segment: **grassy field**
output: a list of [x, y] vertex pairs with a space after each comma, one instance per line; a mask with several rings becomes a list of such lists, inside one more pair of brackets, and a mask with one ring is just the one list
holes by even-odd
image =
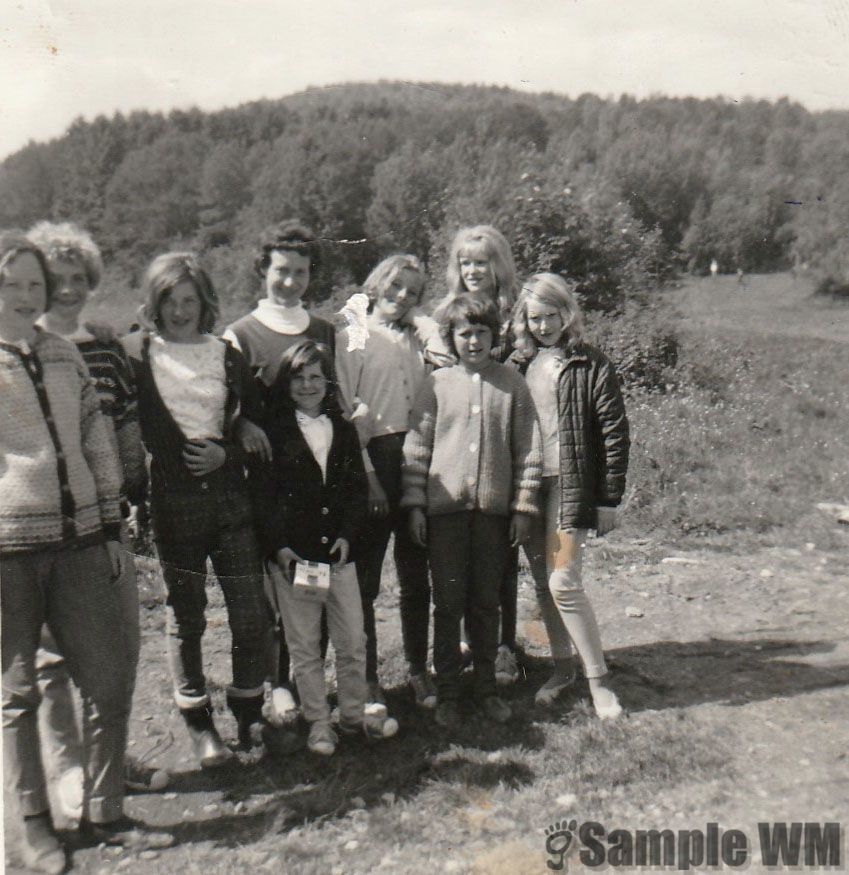
[[[849, 809], [844, 731], [849, 719], [846, 567], [847, 529], [815, 509], [817, 501], [849, 501], [849, 442], [846, 367], [849, 310], [810, 304], [807, 288], [781, 276], [693, 282], [671, 293], [669, 303], [681, 317], [682, 360], [666, 392], [630, 399], [635, 446], [629, 503], [622, 530], [588, 548], [585, 576], [627, 717], [611, 725], [594, 719], [583, 683], [548, 710], [534, 708], [533, 693], [547, 676], [545, 637], [527, 574], [520, 585], [520, 636], [527, 653], [524, 678], [506, 693], [515, 715], [506, 726], [489, 726], [469, 707], [462, 729], [448, 736], [414, 709], [404, 686], [397, 585], [389, 566], [378, 605], [381, 675], [402, 732], [381, 746], [346, 740], [330, 762], [304, 753], [282, 763], [239, 754], [239, 764], [215, 775], [196, 771], [170, 698], [164, 655], [161, 584], [153, 560], [139, 559], [145, 604], [142, 667], [132, 722], [132, 750], [142, 752], [155, 742], [167, 747], [158, 759], [176, 774], [166, 793], [132, 797], [127, 806], [133, 815], [175, 830], [175, 848], [144, 858], [94, 848], [73, 853], [76, 871], [232, 875], [246, 871], [298, 873], [542, 873], [569, 823], [596, 820], [608, 829], [704, 829], [708, 822], [742, 830], [757, 847], [757, 822], [841, 820]], [[230, 644], [219, 590], [211, 586], [206, 654], [221, 726], [231, 741], [236, 728], [222, 707]], [[756, 847], [748, 859], [751, 872], [766, 868]], [[568, 860], [570, 871], [584, 871], [574, 854]]]

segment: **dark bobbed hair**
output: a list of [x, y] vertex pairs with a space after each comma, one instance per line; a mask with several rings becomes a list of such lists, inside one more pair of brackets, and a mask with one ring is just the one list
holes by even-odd
[[288, 348], [281, 357], [279, 371], [269, 391], [269, 411], [272, 422], [282, 411], [294, 411], [296, 407], [290, 393], [291, 379], [309, 366], [318, 362], [327, 381], [326, 393], [322, 403], [322, 412], [331, 415], [341, 415], [341, 409], [339, 405], [337, 385], [333, 354], [328, 346], [309, 339], [305, 339]]
[[319, 241], [313, 231], [296, 220], [287, 220], [268, 228], [262, 233], [255, 256], [254, 269], [260, 280], [265, 278], [271, 259], [272, 253], [276, 251], [292, 251], [309, 258], [311, 275], [319, 271], [321, 264], [321, 249]]
[[456, 357], [457, 353], [453, 338], [454, 327], [463, 322], [488, 327], [492, 334], [494, 348], [499, 344], [501, 327], [499, 311], [494, 301], [477, 298], [468, 293], [464, 293], [443, 302], [435, 314], [439, 327], [440, 334], [449, 351]]
[[20, 230], [12, 230], [8, 231], [0, 231], [0, 282], [2, 282], [5, 275], [5, 269], [15, 258], [25, 253], [31, 253], [37, 260], [41, 268], [44, 277], [46, 297], [46, 309], [49, 309], [54, 291], [55, 285], [50, 272], [47, 259], [42, 250], [35, 244]]
[[211, 334], [219, 315], [218, 299], [210, 277], [195, 254], [190, 252], [171, 252], [156, 257], [148, 268], [143, 281], [143, 292], [146, 300], [141, 311], [143, 318], [158, 329], [161, 329], [161, 310], [164, 299], [177, 284], [186, 281], [191, 282], [197, 292], [201, 305], [201, 314], [199, 320], [200, 333]]

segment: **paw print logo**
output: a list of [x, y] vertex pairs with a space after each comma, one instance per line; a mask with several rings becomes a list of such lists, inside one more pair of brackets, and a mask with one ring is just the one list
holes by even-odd
[[577, 822], [574, 818], [568, 821], [557, 821], [545, 829], [546, 838], [545, 843], [546, 852], [552, 859], [546, 860], [547, 868], [556, 871], [564, 871], [567, 866], [565, 859], [572, 845], [574, 833], [577, 829]]

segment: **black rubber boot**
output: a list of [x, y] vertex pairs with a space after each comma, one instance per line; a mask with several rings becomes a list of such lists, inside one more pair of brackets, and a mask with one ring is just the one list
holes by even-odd
[[263, 694], [257, 696], [241, 697], [228, 695], [227, 700], [228, 705], [237, 721], [238, 741], [240, 749], [247, 750], [262, 745], [262, 730], [263, 720], [262, 716]]
[[284, 727], [276, 727], [269, 723], [262, 715], [263, 695], [255, 697], [243, 698], [228, 696], [228, 704], [237, 720], [240, 749], [249, 750], [255, 747], [264, 746], [269, 754], [276, 757], [287, 756], [305, 747], [303, 740], [294, 730]]
[[231, 759], [233, 755], [230, 749], [226, 747], [214, 725], [212, 711], [209, 705], [196, 708], [179, 710], [186, 724], [192, 743], [194, 754], [201, 768], [207, 769], [222, 765]]

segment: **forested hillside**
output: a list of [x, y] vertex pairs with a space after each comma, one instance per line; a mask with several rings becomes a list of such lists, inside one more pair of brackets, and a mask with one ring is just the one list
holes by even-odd
[[281, 217], [298, 216], [328, 239], [326, 267], [320, 283], [326, 293], [362, 279], [379, 254], [403, 248], [421, 255], [438, 278], [447, 241], [460, 223], [492, 222], [505, 230], [522, 269], [566, 270], [583, 280], [586, 295], [600, 303], [617, 301], [632, 291], [649, 290], [676, 266], [702, 272], [715, 256], [722, 271], [766, 271], [803, 264], [825, 281], [846, 282], [849, 269], [849, 112], [811, 113], [795, 103], [657, 98], [606, 100], [593, 96], [528, 95], [502, 88], [384, 83], [331, 87], [216, 112], [176, 111], [166, 115], [141, 112], [74, 123], [63, 137], [45, 144], [30, 144], [0, 166], [0, 225], [24, 227], [41, 218], [71, 219], [92, 230], [109, 263], [108, 282], [117, 295], [134, 285], [148, 257], [171, 246], [203, 249], [232, 310], [245, 309], [257, 294], [249, 255], [258, 230]]

